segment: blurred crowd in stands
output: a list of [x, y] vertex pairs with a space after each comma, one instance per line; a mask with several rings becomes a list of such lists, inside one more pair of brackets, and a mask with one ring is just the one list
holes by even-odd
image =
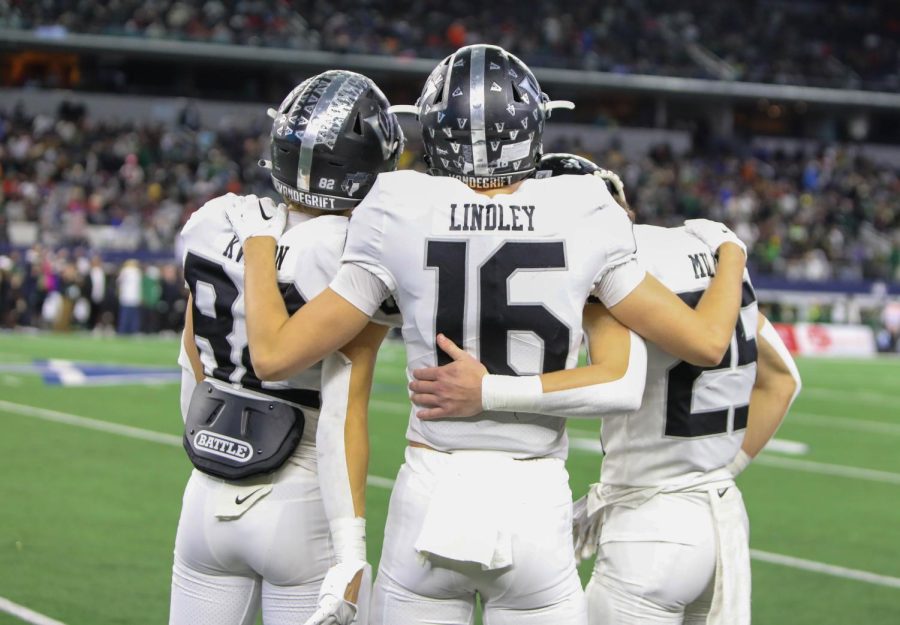
[[0, 186], [0, 245], [8, 241], [15, 222], [35, 224], [39, 230], [38, 241], [48, 246], [81, 245], [127, 250], [171, 250], [178, 231], [190, 214], [210, 198], [229, 192], [271, 192], [268, 173], [256, 166], [268, 143], [268, 123], [263, 119], [259, 128], [222, 127], [215, 130], [201, 129], [195, 119], [186, 114], [173, 126], [121, 124], [87, 116], [80, 105], [64, 103], [55, 117], [27, 115], [20, 107], [0, 115]]
[[[171, 126], [119, 124], [89, 117], [78, 105], [64, 104], [56, 116], [31, 116], [19, 109], [0, 114], [0, 247], [29, 237], [48, 248], [84, 246], [104, 250], [164, 252], [174, 249], [178, 232], [190, 214], [210, 198], [229, 192], [274, 195], [267, 172], [257, 165], [268, 146], [268, 124], [264, 118], [255, 126], [226, 125], [212, 130], [182, 121]], [[657, 145], [641, 158], [629, 159], [615, 142], [606, 146], [587, 146], [569, 141], [545, 143], [545, 152], [563, 151], [580, 153], [621, 174], [641, 222], [673, 226], [688, 218], [703, 216], [729, 223], [750, 247], [752, 267], [760, 273], [813, 281], [869, 279], [900, 281], [900, 165], [892, 168], [865, 160], [852, 150], [835, 146], [797, 153], [727, 149], [677, 155], [666, 145]], [[399, 167], [423, 169], [417, 141], [410, 140]]]
[[740, 2], [709, 2], [705, 0], [624, 0], [620, 2], [583, 2], [576, 0], [495, 0], [478, 4], [461, 0], [274, 1], [252, 0], [113, 0], [98, 3], [75, 0], [0, 0], [0, 27], [35, 30], [51, 35], [72, 32], [202, 41], [219, 43], [414, 57], [439, 58], [468, 43], [494, 42], [521, 56], [528, 64], [623, 73], [655, 74], [894, 91], [900, 87], [900, 6], [895, 0], [748, 0]]
[[[0, 326], [33, 325], [62, 329], [72, 326], [131, 332], [178, 328], [184, 309], [183, 285], [174, 260], [178, 233], [190, 214], [209, 199], [228, 192], [274, 195], [267, 172], [257, 165], [267, 149], [268, 121], [220, 121], [219, 128], [203, 128], [189, 107], [171, 124], [121, 124], [90, 116], [80, 104], [64, 103], [55, 116], [31, 115], [20, 108], [0, 112], [0, 251], [0, 312]], [[715, 147], [679, 155], [662, 143], [638, 158], [628, 158], [615, 139], [605, 146], [588, 146], [571, 139], [546, 142], [544, 152], [576, 152], [620, 173], [640, 223], [677, 226], [686, 218], [707, 217], [729, 223], [748, 245], [753, 272], [798, 280], [868, 280], [900, 281], [900, 166], [892, 168], [860, 158], [853, 149], [829, 145], [804, 153]], [[135, 256], [173, 259], [164, 264], [104, 263], [92, 255], [101, 252], [124, 258]], [[399, 167], [424, 169], [418, 140], [410, 140]]]
[[0, 255], [0, 328], [27, 326], [64, 331], [75, 329], [89, 329], [99, 334], [110, 333], [129, 334], [179, 331], [183, 324], [186, 296], [179, 268], [173, 261], [159, 264], [146, 263], [142, 266], [137, 260], [129, 259], [122, 263], [104, 262], [99, 255], [90, 256], [84, 248], [50, 250], [39, 244], [22, 251], [15, 250], [7, 255]]

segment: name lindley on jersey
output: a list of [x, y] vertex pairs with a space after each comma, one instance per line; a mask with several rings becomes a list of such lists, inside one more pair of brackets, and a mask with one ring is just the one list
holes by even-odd
[[474, 203], [465, 203], [459, 206], [455, 203], [450, 203], [450, 220], [449, 231], [534, 231], [533, 216], [534, 218], [535, 205], [511, 205], [507, 206], [497, 203], [482, 204]]
[[[234, 235], [225, 248], [222, 255], [230, 260], [241, 263], [243, 258], [243, 252], [242, 248], [239, 244], [239, 240], [238, 236]], [[284, 260], [291, 246], [286, 245], [277, 245], [275, 253], [275, 262], [277, 271], [281, 270]]]

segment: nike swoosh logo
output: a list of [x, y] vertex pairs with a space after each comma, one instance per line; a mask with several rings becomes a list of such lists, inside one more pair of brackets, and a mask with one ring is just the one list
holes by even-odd
[[242, 498], [240, 496], [236, 496], [234, 501], [236, 505], [241, 505], [251, 497], [263, 488], [258, 488], [246, 496]]
[[258, 199], [259, 209], [261, 214], [264, 220], [268, 220], [272, 219], [272, 216], [267, 216], [264, 211], [260, 201]]
[[722, 498], [727, 491], [729, 487], [725, 487], [727, 488], [718, 489], [717, 492], [719, 497]]

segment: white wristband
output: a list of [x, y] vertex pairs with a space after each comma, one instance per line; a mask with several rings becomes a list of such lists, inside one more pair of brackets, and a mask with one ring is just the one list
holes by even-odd
[[751, 462], [753, 458], [742, 449], [739, 450], [733, 460], [726, 465], [726, 469], [731, 473], [733, 477], [737, 477], [740, 473], [744, 471]]
[[353, 560], [366, 561], [366, 538], [365, 529], [366, 521], [364, 517], [349, 518], [345, 517], [336, 519], [330, 522], [331, 533], [336, 557], [339, 563]]
[[533, 412], [543, 393], [543, 389], [540, 377], [536, 375], [526, 376], [508, 376], [488, 374], [482, 378], [482, 405], [484, 410], [492, 410], [514, 412]]
[[534, 375], [515, 376], [511, 375], [495, 375], [489, 374], [481, 378], [481, 405], [486, 410], [500, 410], [508, 412], [534, 412], [544, 390], [540, 376]]
[[640, 408], [645, 385], [647, 365], [647, 354], [645, 342], [635, 332], [630, 332], [630, 346], [628, 368], [620, 379], [545, 393], [540, 376], [513, 376], [487, 375], [482, 378], [482, 406], [484, 410], [533, 413], [568, 418], [596, 418], [602, 415], [630, 413]]

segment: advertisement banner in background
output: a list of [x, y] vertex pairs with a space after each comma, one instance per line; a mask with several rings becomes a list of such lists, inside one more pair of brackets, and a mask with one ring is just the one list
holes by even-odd
[[773, 324], [792, 353], [807, 356], [873, 356], [877, 353], [874, 333], [869, 326], [859, 325], [842, 325], [800, 323], [796, 324]]

